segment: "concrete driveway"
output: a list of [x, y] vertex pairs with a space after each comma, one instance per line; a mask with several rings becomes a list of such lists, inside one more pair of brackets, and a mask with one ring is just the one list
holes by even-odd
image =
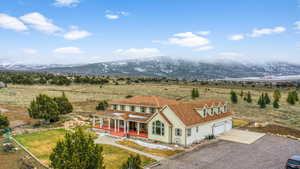
[[218, 136], [219, 139], [229, 141], [240, 143], [247, 144], [251, 144], [253, 143], [265, 135], [264, 133], [260, 133], [247, 131], [243, 130], [235, 129], [233, 129], [229, 131]]
[[255, 142], [251, 144], [244, 144], [233, 142], [226, 141], [222, 140], [212, 144], [205, 146], [193, 151], [180, 156], [175, 157], [171, 159], [161, 161], [161, 165], [153, 168], [158, 169], [283, 169], [285, 165], [287, 159], [291, 156], [296, 154], [300, 154], [300, 142], [295, 140], [274, 136], [266, 135], [261, 138]]

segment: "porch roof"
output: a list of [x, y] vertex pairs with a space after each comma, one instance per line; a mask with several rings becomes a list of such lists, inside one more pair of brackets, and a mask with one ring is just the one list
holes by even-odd
[[153, 114], [139, 113], [135, 112], [131, 112], [116, 110], [108, 110], [106, 111], [100, 111], [96, 112], [96, 115], [100, 117], [107, 118], [116, 119], [120, 119], [130, 121], [146, 122]]

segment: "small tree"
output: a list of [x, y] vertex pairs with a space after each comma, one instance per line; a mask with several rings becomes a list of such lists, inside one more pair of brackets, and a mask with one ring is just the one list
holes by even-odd
[[293, 93], [294, 92], [288, 92], [287, 102], [292, 105], [296, 104], [295, 103], [295, 97]]
[[233, 91], [230, 92], [231, 98], [231, 102], [235, 104], [239, 101], [238, 100], [237, 94]]
[[54, 97], [54, 101], [56, 102], [58, 106], [58, 110], [60, 114], [67, 114], [72, 112], [73, 111], [73, 107], [71, 103], [69, 101], [64, 92], [63, 91], [62, 96], [58, 97]]
[[246, 101], [249, 103], [253, 102], [252, 101], [251, 94], [249, 90], [246, 97]]
[[299, 101], [299, 99], [297, 91], [293, 91], [292, 93], [294, 94], [292, 94], [295, 101], [295, 102]]
[[143, 167], [141, 165], [141, 160], [139, 155], [136, 156], [130, 155], [126, 163], [123, 164], [120, 169], [142, 169]]
[[277, 109], [278, 109], [280, 105], [279, 106], [278, 100], [274, 100], [273, 103], [273, 107]]
[[96, 110], [106, 110], [108, 106], [108, 104], [106, 100], [101, 101], [96, 107]]
[[7, 117], [0, 114], [0, 129], [3, 128], [7, 128], [9, 125], [9, 121]]
[[277, 89], [276, 89], [273, 94], [273, 99], [278, 101], [278, 103], [281, 97], [281, 94], [279, 90]]
[[264, 99], [266, 104], [270, 104], [271, 102], [270, 97], [269, 99], [268, 93], [265, 93], [264, 95]]
[[193, 88], [191, 93], [192, 99], [194, 99], [198, 97], [199, 97], [199, 92], [197, 88]]
[[91, 135], [84, 133], [83, 129], [79, 129], [74, 132], [76, 133], [71, 133], [71, 132], [66, 134], [64, 140], [58, 141], [56, 146], [50, 156], [50, 160], [51, 162], [50, 166], [54, 169], [106, 169], [103, 162], [102, 149], [98, 144], [95, 144], [93, 139]]
[[260, 107], [261, 108], [265, 108], [266, 106], [266, 104], [264, 94], [261, 94], [260, 98], [259, 96], [258, 104]]
[[240, 95], [241, 98], [243, 98], [244, 94], [243, 90], [241, 90]]
[[50, 122], [55, 122], [59, 120], [59, 112], [57, 104], [52, 98], [46, 95], [42, 94], [40, 94], [40, 95], [36, 97], [36, 99], [32, 101], [29, 108], [28, 109], [29, 114], [31, 118], [39, 119], [43, 119]]

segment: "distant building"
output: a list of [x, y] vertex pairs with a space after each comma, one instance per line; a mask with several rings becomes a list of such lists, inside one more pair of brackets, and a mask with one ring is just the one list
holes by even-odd
[[136, 96], [131, 98], [109, 102], [109, 107], [107, 111], [94, 113], [93, 128], [101, 130], [108, 131], [110, 135], [122, 137], [128, 136], [135, 137], [142, 137], [146, 139], [168, 143], [172, 143], [187, 146], [202, 140], [209, 135], [218, 135], [230, 130], [232, 127], [232, 115], [229, 109], [228, 103], [219, 100], [184, 102], [168, 99], [157, 96]]
[[2, 88], [6, 88], [7, 86], [8, 85], [3, 82], [0, 82], [0, 90]]

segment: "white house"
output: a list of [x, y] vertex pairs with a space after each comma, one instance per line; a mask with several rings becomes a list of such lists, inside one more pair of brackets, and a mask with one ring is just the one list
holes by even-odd
[[109, 106], [108, 110], [101, 112], [95, 112], [93, 122], [94, 129], [98, 129], [107, 131], [112, 135], [122, 137], [128, 136], [135, 137], [140, 137], [167, 143], [172, 143], [187, 146], [202, 140], [209, 135], [217, 135], [229, 131], [232, 127], [232, 113], [230, 112], [228, 103], [218, 100], [184, 102], [163, 98], [159, 96], [136, 96], [131, 98], [109, 102]]

